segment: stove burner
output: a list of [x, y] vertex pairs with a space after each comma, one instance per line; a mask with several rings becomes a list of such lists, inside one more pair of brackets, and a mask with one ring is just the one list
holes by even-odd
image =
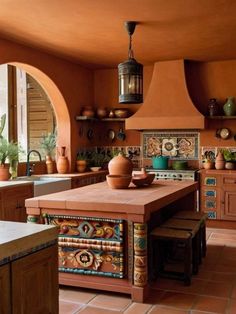
[[196, 181], [197, 179], [197, 173], [198, 169], [193, 169], [179, 170], [169, 169], [163, 170], [155, 169], [151, 167], [147, 167], [149, 168], [146, 168], [146, 171], [150, 173], [155, 173], [155, 177], [156, 179], [173, 180], [178, 180], [180, 181], [185, 180], [189, 180]]

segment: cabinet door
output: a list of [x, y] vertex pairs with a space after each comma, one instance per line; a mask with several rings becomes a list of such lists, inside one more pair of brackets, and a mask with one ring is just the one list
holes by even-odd
[[57, 245], [55, 245], [24, 257], [12, 262], [12, 314], [53, 314], [58, 314], [59, 293], [58, 278], [58, 257], [57, 259], [58, 252]]
[[0, 313], [3, 314], [9, 314], [11, 313], [11, 309], [10, 294], [11, 293], [10, 288], [10, 264], [6, 264], [2, 266], [0, 266]]
[[236, 183], [234, 187], [234, 185], [230, 186], [224, 186], [222, 190], [222, 197], [221, 214], [221, 218], [227, 220], [232, 220], [236, 221]]
[[24, 186], [16, 186], [6, 189], [2, 194], [2, 219], [4, 220], [22, 222], [26, 222], [27, 218], [25, 206], [25, 199], [32, 197], [33, 197], [33, 186], [31, 185], [26, 185]]

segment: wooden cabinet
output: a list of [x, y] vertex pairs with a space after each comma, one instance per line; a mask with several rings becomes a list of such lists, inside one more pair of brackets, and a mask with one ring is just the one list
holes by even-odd
[[6, 264], [1, 266], [0, 267], [0, 313], [3, 314], [10, 314], [11, 312], [11, 303], [10, 292], [11, 294], [10, 288], [11, 284], [10, 279], [10, 264]]
[[41, 314], [43, 313], [58, 314], [58, 276], [57, 265], [58, 261], [57, 256], [57, 245], [54, 245], [41, 250], [18, 259], [10, 263], [0, 266], [0, 314]]
[[27, 185], [16, 185], [7, 187], [1, 190], [0, 191], [0, 200], [1, 204], [0, 209], [1, 207], [0, 214], [0, 220], [11, 221], [22, 222], [26, 222], [27, 218], [25, 206], [25, 199], [33, 197], [33, 187], [32, 183]]
[[235, 220], [236, 222], [236, 174], [234, 175], [226, 175], [222, 177], [222, 185], [221, 204], [221, 218], [225, 220]]
[[226, 220], [231, 220], [236, 221], [236, 173], [230, 173], [226, 170], [217, 171], [216, 170], [201, 171], [201, 176], [200, 199], [200, 209], [208, 214], [209, 219]]

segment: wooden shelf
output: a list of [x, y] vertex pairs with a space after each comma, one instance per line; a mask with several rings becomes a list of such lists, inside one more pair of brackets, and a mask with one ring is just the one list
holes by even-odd
[[125, 121], [125, 118], [101, 118], [103, 119], [96, 118], [92, 118], [84, 116], [77, 116], [74, 118], [78, 121], [101, 121], [110, 122], [114, 121], [116, 122]]
[[232, 119], [236, 119], [236, 116], [207, 116], [208, 119], [217, 120], [221, 120]]

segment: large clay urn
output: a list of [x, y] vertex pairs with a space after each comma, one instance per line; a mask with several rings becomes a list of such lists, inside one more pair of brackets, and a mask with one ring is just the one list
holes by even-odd
[[59, 152], [58, 151], [59, 155], [57, 159], [56, 168], [57, 166], [57, 172], [60, 174], [66, 174], [68, 172], [69, 164], [68, 159], [65, 155], [65, 149], [66, 149], [65, 147], [61, 147], [60, 151]]
[[217, 170], [221, 170], [225, 168], [225, 162], [224, 158], [223, 153], [219, 151], [216, 157], [215, 162], [215, 167]]
[[129, 158], [125, 157], [122, 153], [119, 153], [118, 155], [113, 158], [109, 161], [108, 166], [109, 174], [112, 175], [123, 175], [132, 174], [133, 166], [132, 162]]

